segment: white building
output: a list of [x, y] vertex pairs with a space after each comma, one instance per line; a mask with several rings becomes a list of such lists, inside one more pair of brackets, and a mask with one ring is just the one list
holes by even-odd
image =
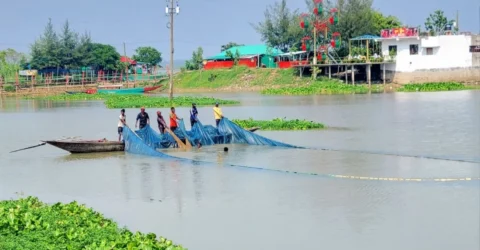
[[480, 36], [454, 35], [447, 35], [424, 37], [418, 36], [416, 33], [414, 36], [382, 38], [382, 53], [385, 59], [394, 59], [396, 63], [383, 65], [387, 74], [386, 78], [397, 83], [426, 82], [457, 81], [466, 82], [480, 82], [480, 52], [476, 52], [480, 43]]

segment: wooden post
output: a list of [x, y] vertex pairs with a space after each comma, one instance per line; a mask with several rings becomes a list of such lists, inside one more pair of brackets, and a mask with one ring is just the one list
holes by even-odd
[[354, 66], [352, 63], [351, 70], [351, 75], [352, 81], [352, 85], [355, 85], [355, 81], [354, 70]]
[[329, 65], [329, 71], [328, 69], [329, 73], [329, 79], [331, 79], [331, 65]]
[[15, 86], [16, 84], [16, 93], [18, 91], [19, 85], [19, 80], [18, 73], [17, 71], [15, 76], [16, 82]]
[[386, 65], [387, 64], [383, 63], [383, 84], [385, 87], [386, 79], [386, 72], [385, 67], [386, 69]]
[[348, 84], [348, 76], [347, 71], [348, 67], [346, 64], [344, 67], [345, 81], [345, 83]]
[[371, 64], [368, 64], [367, 67], [367, 78], [369, 87], [371, 87]]
[[366, 50], [367, 56], [366, 57], [366, 61], [369, 62], [369, 40], [366, 41], [367, 52]]

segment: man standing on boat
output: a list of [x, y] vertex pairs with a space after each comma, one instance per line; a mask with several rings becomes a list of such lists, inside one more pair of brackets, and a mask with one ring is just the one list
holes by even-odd
[[125, 109], [121, 109], [121, 113], [119, 117], [118, 127], [119, 141], [120, 142], [122, 138], [123, 132], [123, 128], [126, 124], [126, 120]]
[[161, 111], [157, 111], [157, 121], [159, 130], [162, 135], [165, 133], [166, 128], [168, 128], [164, 119], [161, 113]]
[[146, 125], [150, 123], [149, 117], [148, 113], [145, 112], [145, 108], [143, 107], [142, 106], [141, 111], [137, 116], [135, 127], [137, 128], [139, 124], [139, 129], [141, 129], [145, 127]]
[[178, 125], [177, 121], [183, 120], [179, 118], [178, 118], [175, 112], [175, 108], [173, 107], [171, 107], [170, 120], [170, 129], [173, 133], [178, 127]]
[[223, 114], [218, 102], [217, 101], [214, 108], [213, 108], [215, 120], [216, 120], [216, 126], [218, 127], [220, 121], [223, 117]]
[[192, 109], [190, 111], [190, 117], [191, 127], [193, 128], [194, 125], [197, 121], [198, 111], [195, 103], [192, 103]]

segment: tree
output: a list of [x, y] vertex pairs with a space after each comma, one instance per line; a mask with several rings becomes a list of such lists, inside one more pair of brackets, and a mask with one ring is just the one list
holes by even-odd
[[109, 71], [116, 70], [120, 69], [120, 55], [113, 46], [104, 44], [103, 44], [96, 43], [92, 44], [92, 52], [94, 60], [93, 61], [93, 65], [97, 67], [102, 70]]
[[0, 52], [0, 79], [2, 82], [7, 79], [11, 80], [20, 69], [21, 68], [21, 64], [25, 59], [25, 55], [21, 53], [9, 48]]
[[373, 18], [373, 26], [376, 35], [380, 35], [381, 34], [381, 30], [385, 29], [389, 29], [401, 27], [402, 25], [401, 21], [396, 17], [394, 16], [388, 15], [390, 16], [384, 16], [381, 12], [374, 10], [372, 10], [373, 15], [372, 20]]
[[436, 35], [440, 34], [449, 26], [453, 25], [454, 21], [452, 20], [448, 20], [445, 16], [443, 11], [441, 10], [437, 10], [433, 13], [428, 16], [425, 22], [425, 27], [428, 32], [432, 35]]
[[32, 57], [31, 64], [33, 68], [41, 69], [46, 68], [52, 68], [59, 67], [61, 62], [59, 57], [60, 53], [59, 46], [59, 40], [56, 33], [53, 28], [53, 25], [50, 18], [47, 25], [45, 28], [44, 33], [39, 39], [35, 41], [31, 48], [31, 53]]
[[202, 68], [203, 64], [203, 49], [202, 47], [198, 47], [196, 51], [192, 52], [192, 59], [185, 62], [185, 69], [190, 70], [198, 70]]
[[232, 53], [230, 49], [229, 51], [226, 51], [225, 56], [233, 60], [234, 61], [234, 65], [238, 65], [239, 60], [240, 58], [240, 54], [238, 50], [235, 50], [235, 53]]
[[372, 4], [372, 0], [338, 0], [338, 8], [340, 15], [339, 22], [334, 28], [334, 30], [340, 32], [342, 39], [346, 41], [352, 38], [366, 34], [370, 34], [375, 33], [374, 21], [373, 17]]
[[286, 0], [281, 0], [281, 2], [275, 2], [273, 6], [272, 5], [268, 6], [264, 13], [265, 17], [264, 21], [257, 24], [251, 24], [261, 36], [263, 42], [264, 40], [270, 46], [277, 48], [282, 51], [286, 52], [303, 38], [303, 32], [299, 24], [299, 15], [298, 10], [291, 11], [286, 5]]
[[136, 49], [136, 55], [132, 56], [134, 57], [132, 58], [138, 62], [142, 62], [146, 63], [149, 67], [158, 65], [162, 60], [161, 53], [156, 49], [152, 47], [140, 47]]
[[221, 46], [221, 52], [225, 51], [233, 47], [244, 46], [244, 44], [238, 44], [234, 42], [228, 42], [230, 43]]
[[70, 67], [76, 66], [77, 63], [75, 59], [79, 58], [75, 58], [74, 54], [78, 44], [78, 34], [72, 31], [70, 28], [68, 20], [67, 20], [64, 25], [61, 37], [60, 36], [59, 57], [60, 65], [66, 68], [72, 68]]
[[92, 65], [95, 59], [93, 56], [93, 45], [90, 34], [86, 32], [80, 37], [80, 38], [75, 49], [73, 53], [74, 60], [77, 67], [83, 67]]

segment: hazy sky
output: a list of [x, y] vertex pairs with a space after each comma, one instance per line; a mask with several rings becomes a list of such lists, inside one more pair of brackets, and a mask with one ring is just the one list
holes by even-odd
[[[59, 31], [67, 18], [73, 29], [79, 32], [89, 31], [96, 42], [107, 43], [115, 46], [123, 55], [123, 42], [126, 42], [127, 55], [131, 55], [137, 46], [154, 46], [162, 52], [164, 60], [168, 60], [169, 42], [169, 31], [166, 27], [168, 19], [165, 15], [166, 0], [147, 0], [137, 1], [115, 0], [83, 0], [79, 1], [59, 0], [1, 0], [0, 7], [0, 49], [12, 48], [24, 52], [29, 52], [29, 46], [43, 31], [49, 17]], [[199, 0], [195, 1], [187, 0], [179, 0], [180, 14], [175, 17], [175, 59], [189, 59], [193, 50], [200, 46], [204, 47], [204, 56], [209, 56], [218, 53], [221, 45], [231, 41], [247, 44], [257, 44], [261, 43], [260, 37], [249, 24], [263, 20], [263, 13], [267, 5], [272, 4], [276, 0]], [[412, 26], [423, 25], [425, 18], [436, 9], [441, 9], [445, 11], [448, 17], [453, 19], [457, 10], [460, 14], [459, 22], [461, 31], [479, 32], [480, 28], [479, 12], [480, 0], [457, 0], [453, 1], [439, 0], [405, 0], [401, 1], [385, 0], [374, 0], [374, 7], [386, 14], [396, 15], [405, 23]], [[304, 10], [305, 6], [304, 0], [288, 0], [289, 7]]]

